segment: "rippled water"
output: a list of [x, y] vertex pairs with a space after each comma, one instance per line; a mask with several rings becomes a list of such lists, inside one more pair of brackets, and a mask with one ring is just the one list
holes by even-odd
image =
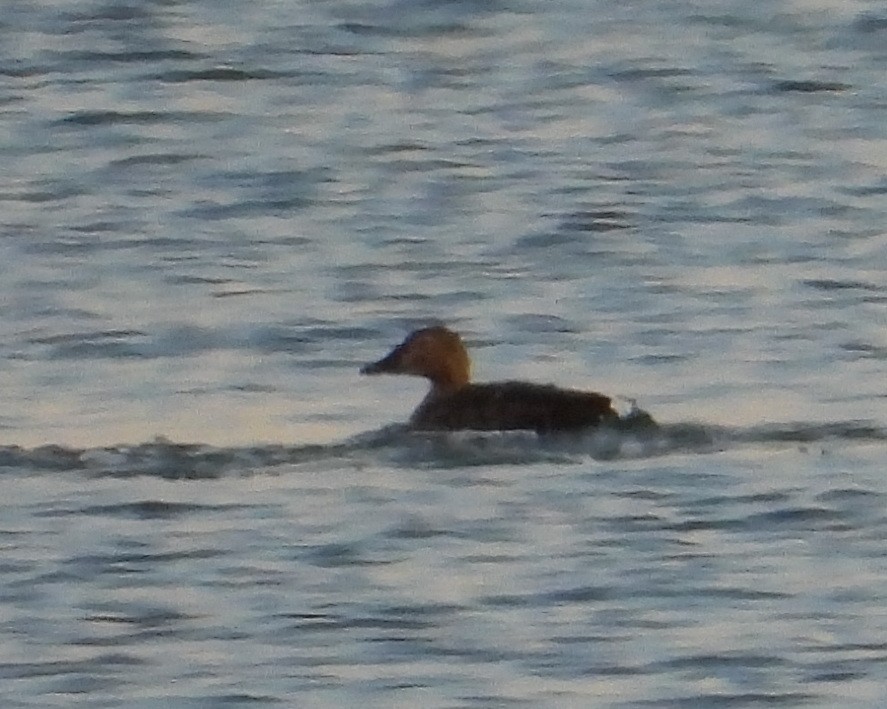
[[[868, 2], [653, 3], [493, 0], [219, 2], [32, 2], [7, 2], [0, 11], [0, 464], [5, 487], [0, 515], [0, 695], [3, 707], [543, 707], [881, 707], [887, 698], [885, 390], [887, 271], [887, 14]], [[414, 326], [443, 321], [465, 334], [478, 378], [550, 381], [632, 397], [664, 424], [657, 433], [539, 438], [530, 434], [413, 435], [399, 427], [423, 394], [422, 382], [356, 375]]]

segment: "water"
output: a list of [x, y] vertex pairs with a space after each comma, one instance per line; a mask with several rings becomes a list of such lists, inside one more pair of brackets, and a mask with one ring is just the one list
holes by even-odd
[[[47, 2], [6, 2], [0, 12], [0, 465], [5, 485], [0, 517], [0, 695], [3, 707], [760, 707], [881, 707], [887, 695], [885, 408], [887, 221], [887, 14], [865, 2], [667, 3], [469, 1], [185, 2]], [[540, 440], [529, 434], [415, 435], [398, 428], [423, 394], [421, 381], [356, 375], [415, 326], [443, 321], [465, 334], [480, 378], [549, 381], [633, 397], [664, 424], [658, 435]]]

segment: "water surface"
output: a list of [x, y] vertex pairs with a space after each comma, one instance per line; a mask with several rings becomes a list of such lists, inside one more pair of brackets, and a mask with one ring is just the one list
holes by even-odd
[[[887, 128], [887, 15], [865, 2], [680, 3], [403, 1], [235, 3], [140, 1], [127, 3], [26, 1], [0, 9], [0, 464], [5, 486], [0, 526], [5, 586], [0, 598], [0, 696], [4, 707], [343, 707], [879, 707], [885, 699], [884, 516]], [[358, 377], [357, 370], [417, 327], [435, 321], [457, 328], [471, 346], [477, 378], [548, 381], [632, 397], [664, 425], [650, 436], [416, 435], [398, 428], [424, 393], [419, 380]]]

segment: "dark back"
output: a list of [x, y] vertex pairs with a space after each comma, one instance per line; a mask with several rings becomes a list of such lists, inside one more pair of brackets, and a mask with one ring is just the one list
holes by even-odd
[[563, 389], [554, 386], [517, 382], [498, 382], [467, 385], [453, 394], [426, 399], [412, 416], [411, 423], [415, 428], [425, 430], [533, 430], [539, 433], [577, 430], [596, 426], [617, 420], [618, 416], [612, 408], [610, 398], [597, 393]]

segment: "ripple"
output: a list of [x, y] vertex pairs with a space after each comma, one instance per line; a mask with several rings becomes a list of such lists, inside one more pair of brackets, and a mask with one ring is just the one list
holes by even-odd
[[840, 82], [817, 80], [780, 80], [773, 83], [772, 88], [774, 92], [783, 93], [795, 92], [802, 93], [837, 92], [841, 92], [849, 90], [850, 86]]
[[[599, 430], [581, 434], [541, 436], [532, 432], [410, 432], [400, 425], [394, 425], [331, 444], [253, 446], [225, 448], [196, 443], [176, 443], [163, 438], [136, 445], [81, 449], [50, 444], [30, 449], [17, 446], [0, 446], [0, 467], [36, 472], [71, 470], [101, 476], [131, 476], [150, 475], [173, 479], [197, 479], [264, 472], [283, 466], [294, 466], [333, 460], [363, 460], [409, 468], [424, 467], [452, 469], [507, 465], [578, 465], [590, 460], [628, 460], [691, 453], [703, 455], [736, 447], [777, 443], [856, 442], [882, 442], [887, 440], [887, 429], [858, 422], [839, 422], [828, 424], [769, 425], [744, 429], [733, 429], [695, 424], [668, 424], [654, 430], [627, 431]], [[725, 526], [803, 522], [815, 518], [826, 522], [838, 513], [818, 508], [786, 509], [746, 521], [695, 522], [686, 524]], [[784, 493], [728, 498], [734, 502], [774, 502], [787, 499]], [[714, 497], [693, 503], [701, 508], [721, 503]], [[340, 363], [317, 362], [315, 366], [336, 366]]]

